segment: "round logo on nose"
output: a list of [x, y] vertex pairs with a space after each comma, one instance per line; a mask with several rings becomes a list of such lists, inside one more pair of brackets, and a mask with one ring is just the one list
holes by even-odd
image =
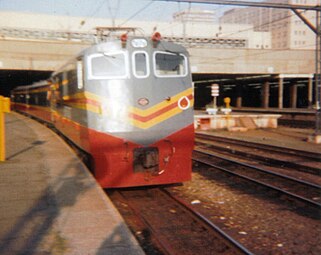
[[149, 104], [149, 100], [146, 98], [141, 98], [138, 100], [138, 104], [142, 106], [145, 106]]
[[190, 100], [185, 96], [181, 97], [178, 101], [178, 105], [180, 109], [185, 110], [189, 108], [190, 106]]

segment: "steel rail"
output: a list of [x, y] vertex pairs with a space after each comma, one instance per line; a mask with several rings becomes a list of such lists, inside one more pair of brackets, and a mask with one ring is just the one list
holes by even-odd
[[[289, 176], [271, 171], [264, 169], [260, 167], [251, 165], [246, 163], [231, 159], [221, 156], [213, 154], [208, 154], [214, 157], [218, 158], [222, 160], [228, 161], [238, 165], [250, 168], [260, 172], [272, 175], [281, 178], [295, 182], [300, 183], [298, 184], [309, 186], [313, 188], [320, 189], [321, 191], [321, 186], [316, 184], [312, 183]], [[204, 153], [208, 153], [207, 152], [203, 150], [195, 149], [195, 151]]]
[[130, 208], [135, 214], [138, 219], [144, 224], [148, 227], [152, 235], [154, 236], [157, 243], [160, 247], [165, 255], [169, 255], [171, 254], [167, 251], [170, 251], [170, 249], [168, 245], [162, 240], [158, 238], [157, 237], [157, 232], [153, 227], [150, 223], [149, 225], [148, 219], [147, 221], [144, 216], [142, 216], [133, 204], [123, 195], [122, 191], [118, 190], [120, 191], [117, 191], [120, 196], [125, 200], [127, 204]]
[[220, 142], [225, 142], [230, 143], [235, 145], [239, 145], [257, 149], [258, 148], [271, 151], [272, 152], [282, 152], [282, 154], [284, 154], [292, 156], [299, 156], [311, 159], [311, 160], [320, 161], [321, 163], [321, 153], [312, 152], [299, 150], [290, 148], [277, 146], [268, 144], [265, 144], [254, 142], [245, 141], [237, 139], [230, 138], [211, 135], [200, 133], [195, 133], [195, 137], [200, 139], [203, 138], [212, 140]]
[[217, 232], [225, 239], [229, 242], [230, 242], [242, 252], [249, 255], [250, 255], [254, 254], [252, 253], [241, 244], [234, 239], [218, 227], [204, 216], [189, 205], [182, 200], [175, 196], [167, 190], [163, 188], [161, 190], [178, 203], [186, 209], [197, 217], [199, 218], [206, 224]]
[[[187, 212], [188, 217], [198, 221], [202, 228], [213, 231], [215, 237], [222, 245], [231, 249], [232, 254], [239, 254], [254, 255], [230, 236], [229, 236], [202, 215], [191, 208], [184, 202], [176, 198], [166, 190], [163, 188], [157, 188], [157, 191], [162, 193], [166, 199], [167, 203], [172, 203], [174, 204], [183, 211]], [[123, 203], [125, 200], [126, 205], [132, 210], [141, 223], [145, 225], [149, 230], [164, 253], [169, 254], [177, 254], [177, 249], [176, 251], [171, 248], [171, 243], [166, 244], [166, 239], [158, 238], [161, 230], [156, 225], [156, 229], [150, 220], [143, 215], [137, 207], [140, 203], [136, 204], [133, 200], [122, 193], [125, 191], [116, 191], [116, 193], [123, 201], [118, 200]], [[159, 196], [157, 200], [159, 204]], [[206, 236], [210, 233], [206, 232]], [[155, 208], [152, 209], [155, 210]]]
[[[235, 173], [235, 172], [223, 167], [214, 164], [209, 162], [202, 159], [197, 158], [193, 156], [192, 159], [195, 161], [205, 164], [222, 171], [241, 178], [259, 185], [267, 187], [278, 192], [282, 193], [306, 203], [318, 208], [321, 208], [321, 204], [318, 203], [314, 201], [295, 194], [294, 193], [283, 190], [277, 187], [260, 181], [244, 175], [242, 174]], [[194, 150], [198, 153], [208, 156], [212, 157], [213, 155], [210, 153]]]
[[[230, 148], [223, 147], [219, 145], [217, 145], [210, 143], [212, 144], [209, 144], [212, 150], [218, 150], [220, 154], [224, 154], [225, 153], [230, 154], [234, 156], [244, 157], [253, 159], [263, 163], [264, 164], [268, 164], [272, 166], [278, 165], [277, 166], [281, 165], [286, 168], [288, 169], [292, 169], [293, 168], [298, 171], [315, 175], [319, 176], [321, 172], [321, 169], [316, 167], [306, 165], [297, 163], [294, 161], [284, 160], [272, 157], [267, 158], [266, 156], [261, 155], [257, 154], [247, 151], [238, 150]], [[206, 146], [208, 143], [201, 142], [196, 140], [196, 144], [199, 143]]]

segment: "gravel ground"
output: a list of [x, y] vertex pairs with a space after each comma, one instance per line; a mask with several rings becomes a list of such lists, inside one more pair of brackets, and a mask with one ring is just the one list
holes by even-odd
[[[259, 190], [243, 182], [239, 182], [234, 178], [204, 166], [195, 166], [192, 181], [184, 183], [183, 185], [172, 188], [182, 199], [193, 204], [202, 214], [211, 215], [211, 219], [225, 231], [239, 241], [247, 248], [255, 254], [260, 254], [264, 255], [273, 254], [296, 254], [300, 255], [313, 254], [317, 255], [321, 254], [321, 211], [315, 211], [312, 213], [302, 206], [287, 200], [285, 197], [278, 198], [273, 193], [265, 189]], [[312, 144], [307, 142], [307, 137], [313, 133], [313, 130], [282, 128], [268, 130], [253, 130], [242, 133], [230, 132], [226, 131], [214, 132], [215, 135], [229, 136], [230, 137], [266, 143], [310, 151], [321, 152], [321, 145]]]
[[184, 184], [184, 185], [172, 188], [186, 201], [192, 203], [196, 203], [196, 208], [206, 215], [210, 214], [212, 220], [222, 228], [226, 232], [231, 235], [253, 253], [265, 255], [270, 254], [321, 254], [321, 223], [319, 215], [312, 216], [306, 213], [303, 208], [299, 208], [292, 205], [281, 199], [277, 199], [271, 194], [267, 194], [266, 189], [260, 192], [254, 191], [249, 187], [245, 187], [244, 183], [236, 183], [234, 178], [223, 176], [217, 172], [203, 167], [199, 172], [193, 173], [193, 180]]

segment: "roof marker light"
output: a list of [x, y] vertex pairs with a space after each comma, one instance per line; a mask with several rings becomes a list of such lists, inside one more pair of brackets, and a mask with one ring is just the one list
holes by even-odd
[[122, 42], [126, 42], [128, 38], [127, 34], [122, 34], [120, 38], [120, 39]]
[[152, 36], [152, 40], [155, 42], [157, 42], [161, 40], [161, 34], [159, 32], [155, 32]]
[[127, 41], [128, 37], [128, 35], [126, 34], [122, 34], [120, 37], [121, 42], [122, 46], [122, 48], [125, 48], [126, 46]]
[[152, 38], [151, 38], [153, 42], [153, 47], [156, 48], [158, 44], [161, 39], [161, 34], [159, 32], [155, 32], [152, 36]]

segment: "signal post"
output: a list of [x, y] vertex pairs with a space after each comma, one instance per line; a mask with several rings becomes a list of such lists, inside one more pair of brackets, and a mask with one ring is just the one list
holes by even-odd
[[210, 114], [216, 114], [217, 112], [217, 98], [219, 95], [219, 85], [217, 84], [212, 84], [211, 87], [211, 94], [213, 98], [213, 107], [211, 108], [206, 109], [207, 113]]

